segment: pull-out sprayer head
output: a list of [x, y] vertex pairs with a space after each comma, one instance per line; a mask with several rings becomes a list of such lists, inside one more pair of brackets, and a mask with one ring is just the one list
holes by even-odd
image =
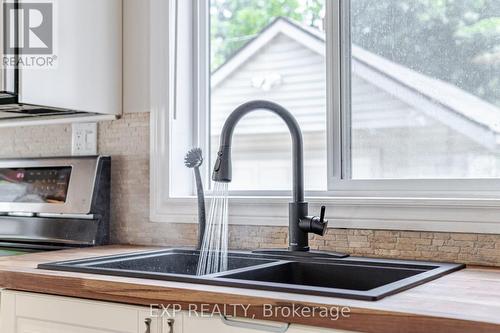
[[231, 147], [227, 146], [221, 146], [217, 155], [217, 159], [215, 163], [212, 176], [212, 180], [216, 182], [231, 182], [232, 178], [231, 152]]

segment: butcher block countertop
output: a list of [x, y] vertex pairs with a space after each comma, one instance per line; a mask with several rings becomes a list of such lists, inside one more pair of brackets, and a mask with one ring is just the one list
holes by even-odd
[[[144, 251], [158, 248], [126, 246], [107, 246], [101, 247], [29, 254], [18, 256], [0, 258], [0, 286], [7, 289], [148, 306], [155, 304], [179, 304], [186, 310], [193, 304], [208, 304], [213, 307], [238, 304], [249, 305], [248, 316], [258, 319], [265, 319], [314, 326], [364, 332], [378, 332], [382, 333], [401, 332], [445, 333], [454, 332], [500, 332], [500, 269], [477, 267], [470, 267], [398, 294], [373, 302], [275, 292], [184, 283], [68, 272], [40, 270], [35, 267], [41, 263]], [[271, 305], [276, 309], [310, 307], [334, 309], [350, 308], [348, 315], [334, 320], [325, 316], [318, 315], [282, 316], [278, 310], [273, 318], [262, 314]], [[237, 315], [244, 314], [238, 311]]]

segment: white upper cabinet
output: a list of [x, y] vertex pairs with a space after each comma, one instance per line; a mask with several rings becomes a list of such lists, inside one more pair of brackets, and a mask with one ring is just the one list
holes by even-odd
[[150, 0], [123, 0], [123, 19], [124, 17], [123, 32], [124, 36], [123, 43], [123, 95], [124, 104], [123, 109], [124, 113], [146, 112], [150, 112], [150, 10]]
[[[122, 0], [53, 0], [53, 53], [56, 57], [53, 68], [35, 68], [28, 66], [20, 66], [20, 77], [19, 102], [102, 114], [118, 115], [122, 113]], [[29, 6], [32, 0], [21, 0]]]

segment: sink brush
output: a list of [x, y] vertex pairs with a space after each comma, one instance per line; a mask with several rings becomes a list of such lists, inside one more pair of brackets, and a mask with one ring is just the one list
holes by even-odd
[[205, 231], [206, 222], [205, 203], [203, 186], [200, 171], [199, 169], [203, 162], [203, 157], [201, 148], [192, 148], [186, 155], [184, 161], [185, 166], [194, 170], [197, 191], [198, 205], [198, 215], [199, 225], [198, 242], [197, 249], [201, 250], [203, 240]]

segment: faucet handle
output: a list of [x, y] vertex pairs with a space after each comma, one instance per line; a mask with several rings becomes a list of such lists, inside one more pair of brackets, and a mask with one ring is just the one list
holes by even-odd
[[[325, 219], [326, 206], [325, 208], [325, 206], [321, 206], [320, 219], [320, 223], [324, 223]], [[328, 222], [329, 221], [325, 222], [328, 223]]]
[[321, 208], [320, 217], [314, 217], [311, 219], [311, 223], [310, 228], [311, 226], [311, 232], [312, 232], [323, 237], [327, 229], [328, 222], [329, 221], [325, 219], [326, 208], [327, 207], [323, 206]]
[[299, 220], [299, 227], [304, 231], [313, 233], [322, 236], [324, 235], [327, 229], [328, 222], [325, 218], [326, 207], [322, 205], [321, 210], [320, 217], [314, 216], [308, 216], [304, 218]]

